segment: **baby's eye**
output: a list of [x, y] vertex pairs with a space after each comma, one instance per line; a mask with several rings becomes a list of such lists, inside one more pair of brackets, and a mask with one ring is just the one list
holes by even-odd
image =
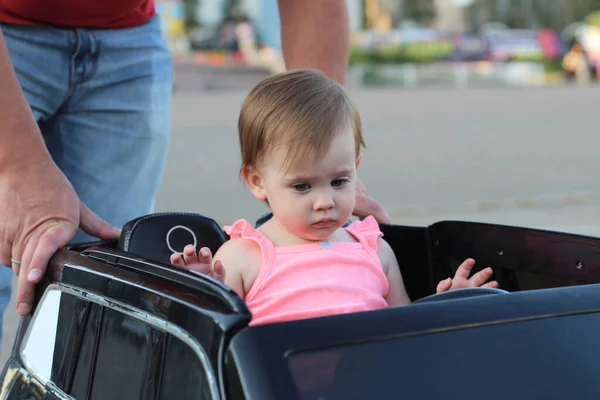
[[336, 179], [332, 181], [331, 184], [334, 187], [339, 187], [348, 182], [350, 181], [347, 179]]
[[300, 183], [302, 184], [296, 184], [292, 186], [297, 192], [302, 192], [307, 190], [310, 189], [310, 185], [305, 183]]

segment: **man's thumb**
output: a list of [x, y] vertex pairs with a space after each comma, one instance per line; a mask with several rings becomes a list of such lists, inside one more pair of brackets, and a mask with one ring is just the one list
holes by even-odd
[[83, 231], [92, 236], [97, 237], [103, 240], [118, 239], [120, 235], [121, 230], [113, 226], [99, 217], [82, 202], [80, 202], [80, 226]]

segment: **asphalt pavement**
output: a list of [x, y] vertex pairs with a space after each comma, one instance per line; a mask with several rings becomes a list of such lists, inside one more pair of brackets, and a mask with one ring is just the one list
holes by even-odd
[[[382, 203], [397, 224], [422, 225], [448, 219], [488, 222], [567, 231], [600, 237], [600, 188], [598, 182], [600, 167], [599, 111], [600, 87], [549, 87], [541, 88], [455, 89], [351, 89], [350, 93], [362, 114], [367, 147], [358, 173], [371, 195]], [[173, 106], [173, 131], [166, 168], [157, 203], [157, 211], [184, 211], [201, 213], [216, 219], [222, 226], [243, 217], [252, 221], [266, 211], [265, 206], [251, 197], [238, 176], [240, 159], [236, 131], [237, 115], [247, 89], [216, 91], [177, 90]], [[12, 302], [5, 319], [1, 363], [5, 360], [13, 339], [17, 319]]]

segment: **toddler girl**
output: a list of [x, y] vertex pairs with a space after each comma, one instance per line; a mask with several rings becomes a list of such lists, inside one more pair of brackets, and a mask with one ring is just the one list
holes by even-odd
[[[351, 216], [355, 204], [357, 172], [364, 144], [359, 114], [341, 85], [315, 70], [294, 70], [267, 77], [251, 91], [242, 106], [238, 124], [242, 160], [241, 175], [247, 187], [257, 199], [267, 202], [274, 216], [257, 229], [244, 219], [224, 228], [231, 238], [212, 256], [208, 248], [197, 250], [189, 244], [182, 254], [174, 253], [170, 262], [210, 275], [231, 287], [245, 302], [253, 315], [251, 325], [369, 310], [410, 303], [394, 253], [382, 236], [376, 220], [371, 216], [343, 227]], [[478, 286], [497, 287], [497, 282], [485, 283], [493, 272], [489, 267], [467, 279], [474, 262], [468, 258], [459, 268], [455, 276], [439, 283], [436, 291], [441, 292], [456, 288]]]

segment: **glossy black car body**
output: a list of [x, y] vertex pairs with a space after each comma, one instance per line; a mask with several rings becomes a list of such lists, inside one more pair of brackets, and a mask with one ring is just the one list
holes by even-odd
[[[247, 327], [252, 315], [238, 296], [219, 282], [168, 263], [168, 254], [193, 240], [216, 250], [227, 238], [215, 222], [198, 214], [155, 214], [127, 223], [120, 241], [74, 246], [58, 251], [51, 261], [45, 281], [39, 285], [35, 316], [22, 319], [10, 360], [1, 375], [0, 399], [299, 399], [442, 398], [597, 398], [600, 394], [597, 334], [600, 320], [600, 239], [531, 229], [463, 222], [441, 222], [428, 227], [382, 226], [384, 237], [395, 250], [409, 295], [414, 302], [411, 306], [253, 327]], [[504, 291], [469, 290], [433, 295], [437, 281], [449, 276], [466, 257], [475, 257], [477, 269], [490, 265]]]

